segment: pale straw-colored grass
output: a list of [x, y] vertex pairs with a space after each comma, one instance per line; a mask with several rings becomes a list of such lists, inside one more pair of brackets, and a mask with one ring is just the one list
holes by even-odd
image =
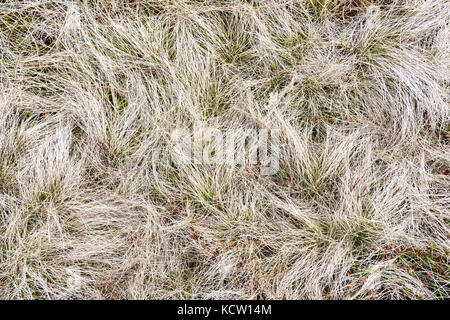
[[[0, 2], [0, 299], [449, 299], [449, 137], [449, 3], [444, 0], [278, 0], [252, 1], [112, 0], [46, 1], [14, 0]], [[277, 129], [280, 136], [280, 169], [273, 175], [261, 175], [255, 166], [194, 163], [178, 167], [171, 159], [171, 133], [178, 128], [192, 129], [197, 124], [227, 130], [238, 137], [241, 128]]]

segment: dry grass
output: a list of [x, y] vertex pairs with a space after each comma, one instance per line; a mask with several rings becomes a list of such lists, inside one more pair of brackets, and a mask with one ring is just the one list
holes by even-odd
[[[449, 299], [449, 123], [448, 118], [449, 60], [449, 3], [444, 0], [394, 0], [388, 1], [308, 0], [224, 1], [141, 0], [19, 1], [0, 2], [0, 298], [7, 299], [369, 299]], [[281, 132], [281, 168], [275, 175], [261, 176], [251, 167], [199, 164], [177, 168], [170, 159], [170, 133], [176, 128], [191, 128], [196, 122], [221, 129], [276, 128]]]

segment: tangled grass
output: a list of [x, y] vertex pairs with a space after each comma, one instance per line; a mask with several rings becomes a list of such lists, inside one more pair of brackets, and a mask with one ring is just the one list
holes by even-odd
[[[197, 0], [100, 0], [13, 0], [0, 2], [0, 299], [449, 299], [449, 121], [448, 117], [450, 4], [444, 0]], [[177, 128], [192, 128], [195, 122], [221, 129], [275, 128], [281, 132], [280, 170], [274, 175], [260, 175], [254, 167], [198, 164], [179, 168], [168, 158], [163, 161], [157, 155], [170, 153], [170, 133]]]

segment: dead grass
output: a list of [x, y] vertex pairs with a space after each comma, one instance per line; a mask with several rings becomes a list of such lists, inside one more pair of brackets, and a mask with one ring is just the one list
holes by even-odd
[[[0, 3], [0, 299], [448, 299], [449, 213], [449, 124], [448, 120], [449, 4], [442, 0], [349, 1], [345, 0], [241, 1], [171, 1], [60, 0], [26, 1]], [[177, 167], [170, 158], [170, 133], [177, 128], [193, 128], [196, 123], [222, 129], [272, 128], [280, 131], [281, 168], [275, 175], [261, 176], [255, 168], [204, 164]]]

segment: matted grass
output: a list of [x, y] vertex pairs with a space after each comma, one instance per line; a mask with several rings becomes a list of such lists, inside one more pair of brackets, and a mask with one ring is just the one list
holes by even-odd
[[[388, 1], [308, 0], [224, 1], [141, 0], [17, 1], [0, 2], [0, 299], [445, 299], [449, 299], [449, 136], [448, 105], [449, 81], [449, 2], [444, 0], [392, 0]], [[193, 128], [198, 124], [225, 130], [270, 128], [280, 130], [280, 168], [274, 175], [261, 176], [255, 168], [200, 164], [178, 166], [170, 160], [170, 133], [176, 128]]]

